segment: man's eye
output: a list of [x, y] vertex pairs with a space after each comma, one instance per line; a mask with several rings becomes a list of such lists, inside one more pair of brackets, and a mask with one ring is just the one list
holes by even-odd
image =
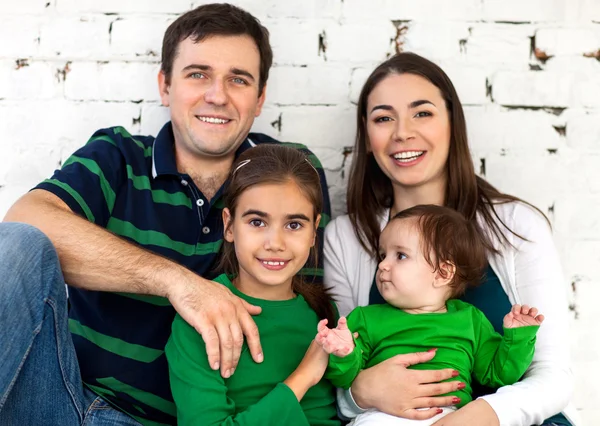
[[247, 85], [248, 84], [247, 81], [241, 78], [234, 78], [233, 81], [237, 84]]
[[191, 75], [188, 76], [193, 79], [200, 79], [205, 78], [203, 74], [198, 72], [197, 72], [189, 74]]

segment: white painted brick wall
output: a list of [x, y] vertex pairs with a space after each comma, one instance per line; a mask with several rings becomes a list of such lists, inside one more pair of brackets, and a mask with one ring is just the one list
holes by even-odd
[[[313, 149], [327, 169], [334, 214], [344, 211], [346, 179], [351, 158], [345, 148], [353, 146], [355, 106], [361, 86], [373, 68], [398, 48], [423, 54], [442, 66], [454, 81], [465, 108], [475, 167], [498, 188], [527, 199], [550, 215], [562, 259], [574, 314], [571, 343], [577, 384], [575, 402], [586, 425], [600, 424], [597, 360], [600, 356], [595, 313], [600, 294], [600, 59], [600, 0], [350, 0], [234, 0], [260, 18], [270, 28], [275, 57], [265, 109], [253, 128], [283, 140], [305, 143]], [[0, 0], [0, 217], [21, 194], [46, 177], [98, 128], [121, 124], [135, 133], [156, 134], [168, 117], [168, 110], [160, 105], [156, 80], [163, 30], [182, 12], [205, 1], [185, 0], [22, 0], [14, 2]]]

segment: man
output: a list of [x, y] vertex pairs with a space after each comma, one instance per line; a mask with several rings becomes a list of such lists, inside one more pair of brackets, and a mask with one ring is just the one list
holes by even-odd
[[[228, 4], [208, 4], [182, 15], [165, 32], [158, 84], [163, 105], [170, 107], [171, 119], [155, 138], [131, 135], [121, 127], [98, 130], [87, 144], [67, 160], [61, 170], [16, 202], [4, 218], [7, 223], [0, 224], [0, 322], [4, 329], [0, 337], [0, 424], [55, 425], [100, 424], [175, 424], [175, 409], [170, 392], [164, 348], [176, 310], [205, 338], [210, 364], [228, 378], [238, 362], [244, 335], [255, 362], [263, 361], [257, 329], [251, 316], [261, 312], [231, 294], [225, 287], [206, 279], [217, 273], [211, 270], [223, 238], [221, 216], [223, 187], [235, 157], [259, 143], [277, 142], [263, 134], [248, 134], [254, 120], [261, 112], [272, 54], [267, 31], [251, 14]], [[325, 194], [325, 213], [319, 233], [320, 240], [330, 211], [324, 174], [314, 156], [309, 157], [320, 174]], [[305, 270], [318, 283], [322, 270]], [[69, 283], [69, 310], [63, 283]]]

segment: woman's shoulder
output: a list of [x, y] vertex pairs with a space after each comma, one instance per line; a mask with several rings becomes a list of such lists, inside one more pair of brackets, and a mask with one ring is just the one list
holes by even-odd
[[[523, 201], [517, 200], [506, 202], [495, 202], [492, 206], [499, 220], [511, 230], [519, 234], [524, 233], [534, 232], [540, 228], [549, 229], [549, 224], [547, 219], [542, 212], [535, 207]], [[501, 228], [505, 227], [500, 224]]]

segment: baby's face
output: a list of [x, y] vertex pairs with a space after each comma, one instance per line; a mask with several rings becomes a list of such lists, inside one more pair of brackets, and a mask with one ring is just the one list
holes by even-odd
[[445, 305], [447, 293], [434, 286], [436, 274], [433, 267], [428, 264], [422, 252], [419, 230], [415, 218], [392, 220], [381, 233], [379, 251], [380, 261], [376, 277], [377, 286], [383, 298], [390, 304], [401, 309], [427, 312], [436, 310]]

